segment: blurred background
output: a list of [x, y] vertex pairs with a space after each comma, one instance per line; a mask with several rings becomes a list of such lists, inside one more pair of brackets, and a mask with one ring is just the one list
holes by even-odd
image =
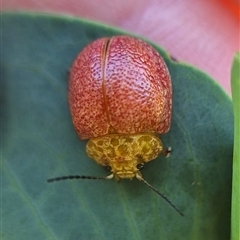
[[171, 54], [177, 60], [189, 63], [206, 72], [220, 84], [230, 96], [231, 95], [230, 84], [230, 73], [232, 60], [235, 52], [240, 49], [240, 0], [147, 0], [103, 0], [99, 1], [79, 0], [12, 0], [2, 0], [2, 11], [35, 11], [40, 12], [71, 15], [111, 25], [141, 36], [145, 37], [161, 46]]

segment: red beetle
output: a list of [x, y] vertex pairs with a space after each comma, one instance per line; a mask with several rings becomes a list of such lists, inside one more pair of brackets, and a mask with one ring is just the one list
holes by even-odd
[[131, 179], [134, 177], [142, 181], [160, 195], [167, 201], [182, 215], [183, 215], [167, 198], [151, 186], [142, 176], [140, 170], [145, 162], [148, 162], [154, 159], [162, 152], [165, 156], [171, 151], [163, 149], [163, 145], [157, 134], [165, 134], [170, 128], [172, 104], [172, 90], [170, 74], [164, 61], [155, 49], [143, 41], [129, 36], [117, 36], [109, 38], [105, 37], [92, 42], [83, 49], [76, 58], [71, 68], [69, 84], [69, 104], [74, 126], [78, 134], [81, 139], [89, 139], [86, 147], [87, 155], [99, 164], [107, 167], [111, 173], [108, 177], [71, 176], [48, 179], [49, 182], [65, 179], [81, 178], [100, 179], [110, 179], [114, 177], [117, 179], [126, 178]]

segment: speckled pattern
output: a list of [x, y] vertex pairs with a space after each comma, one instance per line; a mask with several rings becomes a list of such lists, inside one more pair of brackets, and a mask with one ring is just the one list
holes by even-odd
[[84, 48], [82, 52], [78, 55], [74, 62], [70, 72], [69, 91], [69, 104], [73, 122], [75, 128], [80, 138], [84, 139], [89, 138], [95, 136], [100, 136], [108, 132], [108, 125], [107, 117], [103, 95], [102, 87], [103, 81], [103, 65], [104, 63], [102, 59], [104, 54], [106, 44], [108, 40], [103, 38], [95, 41], [91, 44]]
[[110, 39], [104, 38], [96, 40], [87, 46], [77, 57], [73, 64], [71, 70], [69, 86], [69, 103], [74, 125], [81, 139], [101, 136], [110, 133], [133, 133], [156, 132], [162, 134], [167, 132], [170, 126], [172, 102], [172, 92], [170, 75], [166, 66], [163, 60], [155, 50], [148, 44], [138, 39], [126, 36], [117, 36]]

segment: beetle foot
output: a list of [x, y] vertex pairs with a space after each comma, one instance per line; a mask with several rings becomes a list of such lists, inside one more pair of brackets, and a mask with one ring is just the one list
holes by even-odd
[[163, 149], [164, 150], [160, 153], [162, 154], [166, 157], [169, 157], [172, 151], [171, 147], [167, 147], [169, 148]]

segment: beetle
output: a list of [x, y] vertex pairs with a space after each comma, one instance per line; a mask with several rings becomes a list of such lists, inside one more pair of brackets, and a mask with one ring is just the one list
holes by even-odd
[[181, 211], [171, 203], [169, 199], [154, 188], [143, 178], [140, 169], [142, 169], [144, 164], [156, 158], [160, 153], [168, 157], [170, 149], [163, 149], [163, 143], [157, 135], [167, 133], [170, 127], [172, 108], [172, 91], [171, 78], [167, 67], [163, 59], [154, 48], [142, 40], [128, 36], [115, 36], [110, 38], [106, 37], [98, 39], [89, 44], [79, 53], [74, 61], [70, 71], [68, 96], [70, 110], [74, 127], [80, 139], [89, 139], [86, 146], [86, 151], [89, 157], [94, 160], [99, 164], [107, 167], [111, 174], [106, 177], [76, 176], [70, 176], [54, 178], [49, 179], [48, 182], [69, 179], [76, 179], [80, 178], [97, 179], [131, 179], [135, 177], [139, 180], [143, 182], [163, 198], [181, 215], [183, 215]]

